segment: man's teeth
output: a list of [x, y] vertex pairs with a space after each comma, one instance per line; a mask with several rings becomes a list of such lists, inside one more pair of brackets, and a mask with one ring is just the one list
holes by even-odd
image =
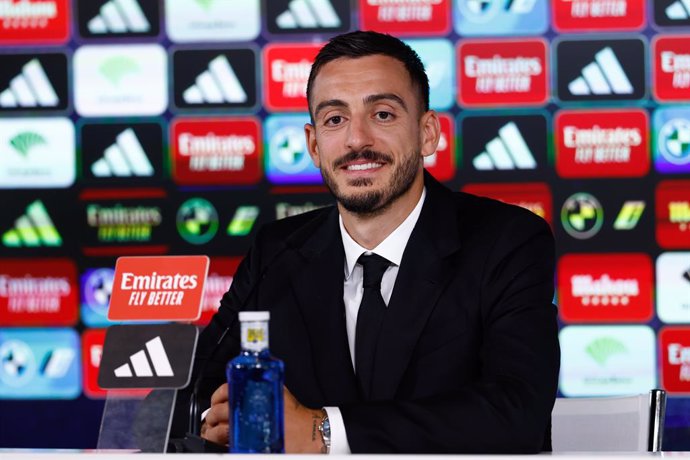
[[366, 163], [368, 164], [363, 164], [349, 165], [346, 170], [355, 171], [359, 171], [364, 170], [373, 169], [381, 167], [381, 164], [377, 163]]

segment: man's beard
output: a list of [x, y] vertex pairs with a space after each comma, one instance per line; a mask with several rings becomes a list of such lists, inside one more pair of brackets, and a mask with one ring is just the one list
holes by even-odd
[[[418, 173], [421, 160], [421, 152], [417, 151], [402, 160], [400, 164], [395, 168], [389, 182], [383, 189], [346, 195], [340, 190], [330, 169], [326, 167], [321, 167], [321, 174], [325, 184], [336, 199], [345, 209], [355, 214], [372, 216], [381, 214], [410, 189]], [[359, 152], [350, 152], [334, 162], [331, 170], [336, 170], [346, 163], [359, 160], [392, 164], [393, 158], [386, 154], [370, 150]], [[347, 185], [354, 187], [367, 187], [372, 185], [373, 181], [367, 178], [362, 178], [349, 181]]]

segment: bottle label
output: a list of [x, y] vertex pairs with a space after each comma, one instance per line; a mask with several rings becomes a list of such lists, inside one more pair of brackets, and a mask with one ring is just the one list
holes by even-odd
[[251, 321], [252, 322], [241, 322], [241, 332], [242, 348], [247, 350], [256, 351], [261, 351], [268, 348], [268, 322], [260, 321], [255, 322]]

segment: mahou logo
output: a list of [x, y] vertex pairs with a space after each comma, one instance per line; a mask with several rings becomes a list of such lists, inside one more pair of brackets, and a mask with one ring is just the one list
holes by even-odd
[[439, 119], [441, 130], [440, 140], [435, 153], [429, 156], [424, 158], [424, 166], [437, 180], [442, 181], [451, 180], [455, 175], [456, 170], [454, 125], [452, 117], [447, 114], [439, 114]]
[[690, 35], [683, 36], [666, 36], [656, 37], [653, 43], [654, 63], [652, 90], [656, 99], [663, 102], [684, 101], [690, 101]]
[[651, 318], [653, 302], [652, 296], [653, 276], [652, 262], [647, 254], [568, 254], [559, 259], [558, 272], [559, 308], [562, 319], [569, 322], [607, 323], [612, 322], [645, 322]]
[[72, 325], [77, 321], [78, 291], [76, 268], [73, 262], [67, 259], [29, 259], [25, 260], [4, 260], [0, 269], [0, 326], [63, 326]]
[[521, 183], [517, 184], [499, 183], [483, 183], [481, 184], [468, 184], [461, 189], [465, 192], [487, 197], [522, 207], [531, 211], [544, 219], [551, 225], [552, 223], [552, 195], [547, 183]]
[[615, 30], [635, 30], [640, 29], [644, 26], [646, 19], [646, 6], [644, 0], [553, 0], [554, 27], [561, 32], [571, 31], [583, 31], [600, 30], [604, 31]]
[[441, 35], [447, 33], [450, 28], [450, 0], [360, 0], [361, 30], [376, 30], [380, 32], [394, 34], [403, 36], [408, 35]]
[[690, 248], [690, 180], [667, 180], [658, 184], [656, 192], [656, 216], [657, 220], [656, 235], [658, 244], [664, 249], [685, 249]]
[[264, 71], [265, 105], [272, 111], [307, 111], [306, 91], [307, 83], [313, 61], [321, 45], [301, 44], [267, 45], [264, 50]]
[[662, 372], [663, 388], [670, 393], [690, 394], [690, 327], [670, 327], [661, 330], [659, 337], [663, 363]]
[[547, 46], [545, 41], [538, 39], [529, 40], [478, 40], [461, 42], [458, 51], [458, 60], [460, 72], [458, 93], [460, 105], [471, 107], [518, 105], [544, 105], [548, 98], [548, 83]]
[[556, 169], [559, 175], [566, 178], [595, 177], [639, 177], [647, 174], [650, 164], [648, 133], [649, 122], [647, 113], [641, 109], [623, 110], [562, 110], [555, 116], [556, 154]]
[[171, 142], [173, 157], [173, 178], [179, 185], [228, 185], [251, 184], [258, 182], [261, 177], [262, 144], [259, 133], [260, 129], [258, 120], [250, 117], [229, 117], [225, 118], [203, 118], [195, 119], [179, 118], [173, 121], [171, 129], [172, 138]]
[[63, 43], [67, 41], [69, 34], [69, 0], [0, 0], [0, 44], [15, 43], [19, 44], [32, 43]]

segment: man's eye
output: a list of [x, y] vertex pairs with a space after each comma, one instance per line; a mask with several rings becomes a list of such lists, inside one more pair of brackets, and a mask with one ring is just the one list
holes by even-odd
[[327, 119], [326, 122], [327, 125], [336, 125], [341, 123], [342, 121], [342, 117], [340, 116], [334, 116]]
[[393, 118], [393, 115], [389, 112], [382, 111], [376, 113], [377, 118], [381, 120], [389, 120]]

